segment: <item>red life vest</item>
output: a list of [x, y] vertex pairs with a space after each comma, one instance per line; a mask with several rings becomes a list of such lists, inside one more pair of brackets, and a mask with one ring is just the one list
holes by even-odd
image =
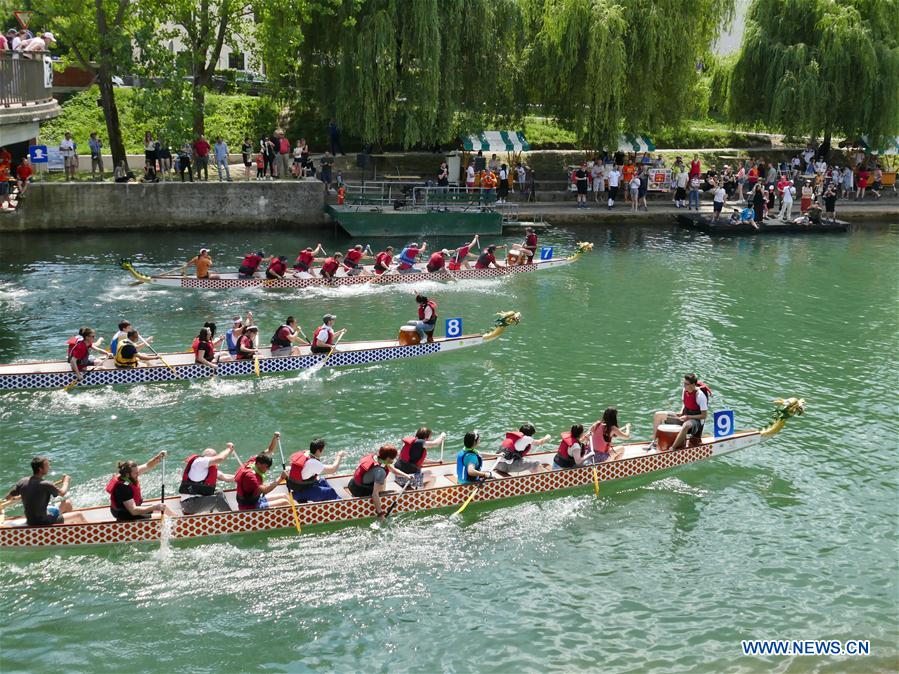
[[192, 349], [196, 356], [201, 348], [204, 352], [204, 357], [207, 361], [211, 361], [215, 356], [215, 349], [214, 344], [210, 341], [201, 342], [199, 338], [195, 338], [192, 344]]
[[376, 257], [375, 265], [375, 269], [374, 269], [377, 274], [381, 274], [388, 269], [392, 261], [392, 257], [389, 253], [385, 252], [380, 252]]
[[363, 478], [365, 474], [374, 468], [380, 465], [375, 454], [370, 454], [363, 457], [355, 471], [352, 479], [360, 488], [363, 484]]
[[179, 494], [196, 495], [210, 495], [214, 494], [218, 475], [218, 469], [216, 465], [209, 465], [206, 477], [201, 481], [193, 481], [189, 479], [189, 473], [192, 466], [196, 459], [201, 456], [197, 454], [193, 454], [187, 458], [187, 462], [182, 475], [181, 483], [179, 489]]
[[239, 505], [253, 507], [257, 505], [259, 501], [259, 494], [256, 493], [258, 488], [255, 479], [252, 482], [252, 490], [246, 480], [249, 475], [255, 476], [254, 466], [255, 462], [255, 458], [247, 461], [235, 474], [236, 490], [236, 499]]
[[425, 441], [414, 436], [407, 436], [402, 439], [403, 444], [398, 457], [399, 461], [409, 464], [412, 464], [420, 468], [422, 467], [425, 461], [427, 453], [427, 449], [423, 446], [421, 455], [419, 459], [415, 461], [411, 461], [411, 452], [416, 442], [423, 442]]
[[445, 260], [441, 252], [436, 252], [431, 255], [427, 264], [427, 270], [433, 272], [439, 270], [445, 266]]
[[268, 269], [274, 273], [282, 276], [286, 273], [287, 269], [286, 262], [278, 258], [273, 258], [268, 265]]
[[455, 271], [461, 269], [462, 262], [466, 259], [470, 249], [470, 246], [463, 246], [458, 249], [452, 257], [448, 265], [450, 270]]
[[289, 338], [295, 334], [294, 330], [289, 325], [283, 324], [277, 329], [270, 341], [272, 348], [285, 348], [289, 347], [293, 344]]
[[576, 444], [580, 445], [580, 441], [572, 437], [570, 432], [561, 433], [562, 441], [559, 446], [553, 461], [559, 466], [563, 468], [571, 468], [577, 465], [575, 460], [571, 454], [571, 448]]
[[346, 265], [352, 268], [356, 267], [362, 259], [363, 255], [362, 251], [359, 251], [355, 249], [349, 249], [344, 257]]
[[78, 335], [67, 340], [67, 360], [69, 360], [74, 356], [77, 360], [77, 365], [80, 370], [90, 365], [89, 354], [89, 348], [82, 336]]
[[301, 474], [306, 463], [311, 457], [305, 452], [300, 451], [293, 454], [290, 459], [290, 469], [287, 482], [288, 487], [293, 490], [302, 489], [317, 483], [318, 479], [318, 475], [314, 475], [308, 479], [303, 479]]
[[304, 250], [300, 252], [296, 260], [296, 267], [302, 269], [300, 270], [306, 271], [310, 268], [313, 263], [315, 258], [313, 252]]
[[[318, 338], [322, 331], [325, 330], [325, 326], [318, 326], [313, 333], [313, 337], [312, 344], [315, 345], [319, 342]], [[329, 345], [334, 345], [334, 334], [333, 330], [327, 330], [327, 340], [324, 342]]]
[[251, 275], [255, 273], [263, 258], [253, 253], [245, 255], [238, 272], [244, 275]]
[[507, 458], [516, 455], [522, 457], [526, 455], [531, 449], [530, 443], [525, 450], [520, 452], [515, 449], [515, 444], [522, 438], [526, 437], [524, 434], [518, 431], [506, 432], [506, 436], [501, 445]]
[[321, 268], [322, 275], [334, 275], [337, 271], [339, 267], [339, 263], [332, 257], [328, 257], [325, 261]]
[[491, 252], [483, 251], [476, 262], [475, 268], [480, 269], [484, 269], [488, 268], [491, 263], [496, 263], [496, 258]]
[[526, 248], [536, 249], [537, 244], [538, 240], [535, 233], [530, 233], [526, 235], [525, 246]]
[[[105, 488], [110, 495], [110, 509], [123, 511], [125, 510], [124, 501], [133, 499], [135, 504], [139, 506], [142, 502], [141, 488], [138, 482], [132, 483], [126, 480], [122, 480], [119, 475], [114, 475], [108, 482]], [[121, 503], [115, 499], [114, 492], [115, 486], [120, 483], [129, 486], [132, 494], [131, 499], [125, 499]]]
[[[683, 405], [686, 414], [691, 414], [695, 415], [701, 413], [697, 400], [696, 390], [691, 393], [684, 389], [683, 392]], [[708, 399], [711, 395], [711, 389], [704, 383], [700, 381], [697, 381], [697, 390], [702, 390]]]
[[437, 304], [432, 300], [428, 300], [426, 305], [419, 304], [418, 308], [418, 312], [419, 320], [425, 321], [425, 306], [430, 307], [432, 314], [430, 318], [425, 322], [432, 323], [436, 323], [437, 313]]

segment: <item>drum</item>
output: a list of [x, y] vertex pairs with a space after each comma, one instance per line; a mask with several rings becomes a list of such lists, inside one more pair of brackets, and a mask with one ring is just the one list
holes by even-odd
[[671, 424], [662, 424], [658, 426], [657, 432], [658, 446], [660, 451], [666, 451], [673, 445], [681, 429], [681, 425]]
[[398, 342], [400, 346], [416, 345], [420, 343], [420, 337], [418, 332], [414, 326], [409, 325], [405, 325], [400, 327], [398, 338]]
[[517, 249], [513, 249], [507, 252], [506, 261], [507, 266], [514, 266], [524, 263], [519, 260], [523, 256], [519, 254], [521, 252]]

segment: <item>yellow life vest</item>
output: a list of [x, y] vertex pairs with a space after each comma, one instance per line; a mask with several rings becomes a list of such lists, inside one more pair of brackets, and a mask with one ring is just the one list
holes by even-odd
[[[125, 368], [136, 368], [138, 365], [138, 360], [136, 346], [134, 343], [127, 339], [122, 339], [118, 342], [114, 360], [116, 367]], [[134, 347], [135, 350], [132, 356], [126, 358], [123, 354], [123, 350], [126, 345]]]

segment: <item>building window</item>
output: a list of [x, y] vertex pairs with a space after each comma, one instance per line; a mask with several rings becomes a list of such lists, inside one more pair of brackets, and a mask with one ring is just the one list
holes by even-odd
[[233, 51], [228, 54], [228, 68], [241, 71], [245, 70], [245, 56], [242, 52]]

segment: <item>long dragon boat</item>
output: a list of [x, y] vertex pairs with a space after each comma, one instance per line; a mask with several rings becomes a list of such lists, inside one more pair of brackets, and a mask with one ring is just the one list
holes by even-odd
[[75, 376], [68, 362], [63, 360], [6, 364], [0, 365], [0, 390], [23, 389], [53, 389], [115, 385], [141, 384], [185, 380], [208, 379], [212, 377], [242, 377], [284, 373], [297, 373], [310, 368], [355, 366], [426, 356], [482, 345], [498, 338], [508, 326], [515, 325], [521, 320], [519, 312], [503, 312], [498, 314], [493, 329], [486, 333], [447, 338], [435, 338], [433, 342], [404, 345], [397, 340], [340, 342], [332, 354], [312, 354], [308, 346], [300, 347], [299, 355], [283, 356], [271, 356], [271, 348], [261, 348], [259, 359], [233, 360], [219, 362], [216, 372], [206, 365], [196, 363], [193, 351], [174, 353], [162, 353], [160, 361], [149, 361], [134, 368], [118, 368], [111, 357], [83, 372], [82, 382], [75, 384]]
[[411, 284], [426, 281], [443, 281], [483, 279], [555, 269], [569, 265], [594, 247], [590, 242], [579, 242], [574, 254], [561, 258], [538, 259], [528, 264], [517, 264], [481, 269], [470, 268], [452, 271], [444, 270], [436, 272], [400, 273], [393, 269], [380, 275], [374, 273], [373, 265], [363, 265], [364, 274], [348, 276], [343, 268], [339, 270], [333, 280], [308, 273], [291, 270], [282, 279], [267, 279], [261, 271], [251, 278], [240, 278], [238, 273], [219, 273], [216, 278], [203, 278], [174, 274], [147, 275], [138, 271], [130, 260], [121, 260], [121, 267], [130, 273], [140, 282], [179, 288], [222, 290], [226, 289], [259, 287], [276, 289], [281, 288], [334, 287], [364, 284], [374, 285], [389, 284]]
[[[543, 471], [495, 478], [479, 484], [458, 484], [455, 461], [438, 463], [425, 469], [437, 478], [429, 488], [401, 491], [389, 477], [383, 502], [396, 513], [410, 513], [457, 507], [465, 501], [488, 502], [535, 494], [558, 493], [586, 487], [634, 477], [652, 475], [731, 453], [760, 444], [778, 433], [790, 417], [804, 413], [804, 400], [792, 398], [778, 401], [774, 421], [763, 430], [739, 431], [724, 437], [704, 437], [676, 450], [653, 448], [645, 442], [622, 445], [623, 453], [620, 458], [594, 465], [558, 470], [551, 470], [554, 452], [529, 453], [528, 460], [541, 462]], [[138, 521], [118, 522], [112, 519], [108, 505], [76, 509], [88, 522], [34, 527], [26, 525], [22, 516], [7, 520], [0, 527], [0, 548], [22, 548], [93, 545], [160, 541], [164, 533], [174, 540], [291, 529], [297, 526], [291, 506], [238, 511], [235, 491], [226, 491], [226, 498], [233, 511], [190, 515], [182, 515], [177, 498], [165, 502], [176, 514], [165, 519], [165, 528], [159, 518]], [[352, 496], [347, 488], [351, 473], [327, 479], [341, 497], [336, 500], [296, 504], [296, 514], [302, 527], [369, 519], [376, 516], [371, 498]], [[286, 494], [286, 487], [282, 484], [269, 495]], [[143, 503], [159, 503], [156, 498]]]

